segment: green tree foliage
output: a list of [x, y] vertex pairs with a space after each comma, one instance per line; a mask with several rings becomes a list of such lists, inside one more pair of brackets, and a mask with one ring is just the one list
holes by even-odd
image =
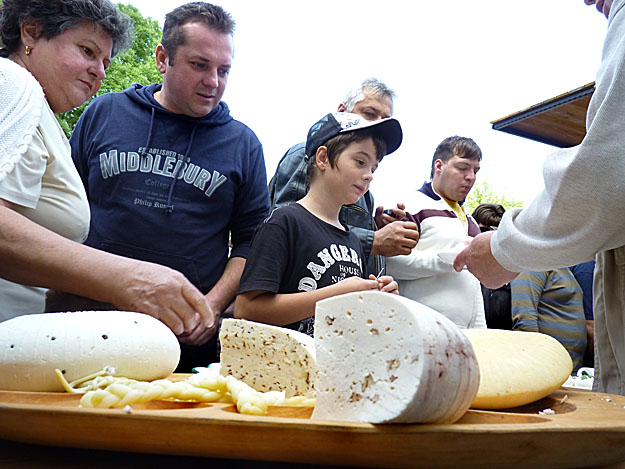
[[[113, 59], [106, 73], [106, 77], [97, 95], [105, 93], [122, 91], [135, 83], [146, 85], [151, 83], [162, 82], [162, 76], [157, 70], [154, 57], [155, 50], [161, 39], [161, 29], [157, 21], [150, 18], [144, 18], [136, 7], [130, 5], [118, 4], [119, 8], [131, 18], [134, 26], [134, 43], [131, 49], [119, 55]], [[57, 115], [57, 118], [68, 137], [69, 137], [80, 116], [90, 101], [80, 107], [66, 113]]]
[[487, 182], [483, 182], [483, 183], [475, 185], [466, 200], [464, 206], [465, 211], [469, 214], [472, 213], [477, 206], [484, 203], [499, 204], [503, 206], [506, 210], [513, 207], [522, 207], [523, 203], [515, 200], [506, 198], [505, 196], [501, 196], [495, 193]]

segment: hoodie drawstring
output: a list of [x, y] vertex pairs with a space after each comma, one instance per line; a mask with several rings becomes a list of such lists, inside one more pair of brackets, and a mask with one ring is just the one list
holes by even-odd
[[[178, 165], [174, 174], [172, 183], [170, 185], [166, 206], [166, 213], [172, 213], [173, 211], [172, 198], [174, 187], [178, 178], [180, 171], [184, 166], [184, 160], [182, 164]], [[147, 140], [144, 148], [141, 154], [141, 158], [143, 158], [147, 155], [152, 136], [155, 119], [155, 108], [152, 108], [149, 128]], [[198, 124], [195, 124], [191, 132], [188, 145], [184, 154], [185, 160], [189, 154], [193, 141], [195, 132], [197, 128]]]
[[151, 115], [149, 128], [147, 140], [144, 148], [141, 154], [141, 158], [145, 157], [148, 151], [149, 145], [151, 141], [155, 117], [155, 110], [153, 107], [151, 110]]
[[[182, 164], [178, 165], [175, 172], [173, 176], [173, 180], [170, 186], [168, 196], [166, 207], [167, 214], [173, 212], [172, 198], [174, 187], [178, 178], [178, 175], [181, 169], [184, 165], [184, 160]], [[190, 152], [191, 147], [194, 139], [194, 135], [198, 125], [196, 123], [192, 129], [188, 144], [183, 157], [186, 159]]]

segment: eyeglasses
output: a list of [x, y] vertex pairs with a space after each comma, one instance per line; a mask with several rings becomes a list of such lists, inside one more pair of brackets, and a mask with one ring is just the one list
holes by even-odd
[[488, 226], [480, 225], [480, 231], [483, 232], [492, 231], [496, 231], [498, 227], [496, 226]]

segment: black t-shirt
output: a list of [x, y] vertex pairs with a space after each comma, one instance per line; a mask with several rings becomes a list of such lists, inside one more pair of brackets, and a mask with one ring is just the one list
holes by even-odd
[[[295, 293], [315, 290], [338, 282], [346, 278], [354, 276], [363, 277], [363, 266], [364, 252], [358, 238], [351, 232], [342, 230], [319, 219], [299, 204], [295, 203], [274, 210], [257, 229], [252, 240], [250, 250], [237, 293], [260, 290], [276, 293]], [[313, 336], [313, 317], [287, 326]]]

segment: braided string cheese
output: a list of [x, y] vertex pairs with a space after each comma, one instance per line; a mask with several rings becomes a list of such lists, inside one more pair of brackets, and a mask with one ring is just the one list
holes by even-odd
[[138, 381], [132, 382], [122, 382], [114, 381], [102, 389], [89, 390], [82, 396], [80, 403], [83, 407], [98, 408], [123, 407], [135, 403], [143, 403], [157, 399], [173, 399], [202, 402], [213, 402], [220, 399], [221, 393], [197, 387], [187, 382], [172, 382], [168, 380], [162, 379], [151, 382]]
[[[139, 381], [127, 378], [110, 376], [111, 370], [106, 370], [89, 376], [90, 380], [80, 379], [68, 384], [58, 369], [57, 374], [67, 392], [84, 393], [80, 401], [81, 406], [89, 408], [100, 408], [123, 407], [136, 403], [143, 403], [156, 399], [174, 399], [188, 401], [234, 403], [240, 413], [254, 415], [267, 415], [269, 405], [279, 405], [314, 406], [314, 400], [303, 396], [296, 396], [285, 400], [285, 393], [276, 391], [258, 392], [245, 383], [231, 376], [223, 376], [219, 374], [193, 376], [187, 380], [174, 382], [166, 379], [162, 379], [151, 382]], [[76, 388], [71, 385], [78, 382], [81, 386]]]
[[263, 399], [261, 393], [255, 390], [245, 383], [230, 375], [226, 377], [227, 387], [237, 407], [237, 409], [240, 413], [254, 415], [266, 415], [268, 412], [268, 405]]
[[145, 382], [107, 376], [103, 377], [98, 376], [86, 387], [89, 388], [82, 397], [80, 402], [83, 407], [96, 408], [122, 407], [136, 403], [143, 403], [156, 399], [173, 399], [202, 402], [214, 402], [218, 401], [234, 403], [240, 413], [255, 415], [266, 415], [268, 411], [268, 405], [276, 403], [275, 392], [267, 396], [267, 401], [263, 398], [263, 394], [256, 391], [244, 383], [231, 376], [225, 377], [219, 376], [198, 380], [193, 384], [188, 381], [173, 382], [163, 379], [150, 382]]
[[277, 392], [275, 391], [263, 393], [255, 390], [245, 383], [231, 376], [225, 376], [218, 374], [210, 375], [197, 375], [188, 379], [188, 381], [199, 387], [214, 390], [227, 394], [231, 397], [231, 401], [235, 403], [239, 412], [252, 415], [267, 415], [269, 405], [281, 405], [284, 400], [284, 392]]
[[315, 407], [315, 398], [306, 397], [306, 396], [299, 395], [297, 396], [292, 396], [291, 398], [287, 398], [282, 405], [287, 406], [304, 406]]

